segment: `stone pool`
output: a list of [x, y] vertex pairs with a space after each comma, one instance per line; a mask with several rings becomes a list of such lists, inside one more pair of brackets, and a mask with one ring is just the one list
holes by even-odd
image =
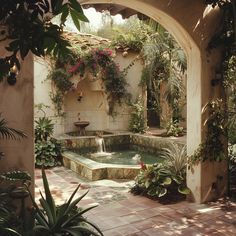
[[[91, 155], [97, 152], [98, 148], [95, 136], [85, 136], [81, 137], [65, 136], [60, 138], [66, 147], [66, 150], [63, 154], [63, 160], [64, 166], [76, 172], [82, 176], [90, 180], [111, 179], [134, 179], [137, 175], [140, 169], [140, 161], [149, 164], [162, 161], [159, 156], [160, 150], [165, 147], [167, 147], [169, 142], [174, 140], [166, 138], [136, 134], [125, 133], [123, 134], [109, 134], [103, 135], [104, 143], [105, 141], [106, 151], [110, 155]], [[184, 143], [179, 142], [182, 146]]]

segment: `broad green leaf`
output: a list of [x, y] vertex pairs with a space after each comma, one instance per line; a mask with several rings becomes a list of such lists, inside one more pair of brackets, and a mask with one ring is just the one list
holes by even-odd
[[182, 186], [184, 185], [178, 187], [178, 191], [182, 194], [187, 195], [191, 193], [191, 190], [186, 186]]
[[166, 177], [162, 182], [161, 185], [169, 185], [173, 182], [172, 181], [170, 177]]
[[156, 193], [158, 197], [162, 197], [163, 196], [167, 193], [167, 189], [162, 187], [158, 187]]

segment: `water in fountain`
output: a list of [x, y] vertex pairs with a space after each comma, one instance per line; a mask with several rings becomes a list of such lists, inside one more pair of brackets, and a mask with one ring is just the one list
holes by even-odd
[[95, 141], [97, 145], [97, 149], [98, 148], [96, 153], [91, 154], [92, 157], [103, 157], [107, 156], [109, 157], [113, 154], [111, 153], [106, 152], [106, 149], [104, 139], [101, 137], [97, 137], [96, 136]]

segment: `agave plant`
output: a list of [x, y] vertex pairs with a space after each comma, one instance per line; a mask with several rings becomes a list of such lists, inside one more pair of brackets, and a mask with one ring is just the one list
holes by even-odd
[[42, 207], [38, 207], [32, 196], [31, 197], [35, 210], [36, 225], [33, 230], [34, 231], [34, 235], [60, 236], [101, 236], [103, 235], [99, 228], [84, 217], [83, 214], [95, 207], [95, 206], [90, 207], [85, 209], [78, 208], [77, 205], [83, 198], [87, 193], [87, 192], [82, 195], [74, 200], [73, 199], [79, 188], [79, 186], [75, 189], [68, 201], [62, 205], [56, 206], [55, 202], [51, 194], [48, 183], [46, 175], [44, 169], [42, 169], [42, 173], [43, 183], [45, 194], [45, 198], [40, 192], [41, 196], [40, 203]]

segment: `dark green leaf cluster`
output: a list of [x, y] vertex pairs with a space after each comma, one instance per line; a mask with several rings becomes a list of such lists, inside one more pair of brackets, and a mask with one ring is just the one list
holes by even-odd
[[71, 90], [74, 84], [69, 80], [71, 76], [65, 69], [61, 68], [60, 69], [56, 69], [51, 72], [47, 77], [47, 79], [49, 79], [53, 81], [56, 87], [61, 93], [65, 93]]
[[[30, 186], [31, 178], [28, 173], [19, 171], [14, 171], [12, 172], [8, 172], [0, 174], [0, 179], [1, 183], [0, 190], [0, 235], [9, 236], [21, 236], [23, 232], [27, 231], [28, 227], [33, 227], [33, 221], [27, 218], [26, 214], [27, 211], [24, 204], [24, 200], [29, 196], [28, 188], [29, 184]], [[17, 209], [16, 204], [19, 203], [20, 209], [19, 214], [16, 214]], [[29, 234], [24, 234], [25, 236]]]
[[187, 161], [186, 152], [185, 155], [182, 159], [182, 163], [181, 168], [177, 171], [173, 171], [178, 160], [179, 156], [167, 156], [166, 160], [162, 163], [158, 163], [153, 165], [143, 165], [138, 175], [135, 179], [135, 184], [133, 188], [132, 186], [131, 192], [135, 194], [141, 194], [146, 195], [153, 198], [170, 198], [177, 195], [181, 194], [185, 195], [190, 193], [190, 191], [186, 185], [186, 173], [185, 173]]
[[[78, 1], [74, 0], [70, 0], [65, 2], [62, 0], [55, 0], [51, 1], [47, 0], [40, 1], [22, 0], [1, 0], [0, 21], [7, 26], [6, 35], [11, 41], [6, 48], [10, 53], [10, 56], [0, 59], [0, 80], [9, 72], [10, 68], [15, 64], [20, 71], [20, 62], [18, 55], [18, 53], [23, 61], [30, 51], [35, 55], [40, 57], [46, 54], [52, 53], [55, 57], [59, 57], [70, 52], [69, 48], [70, 43], [62, 37], [63, 27], [66, 20], [69, 14], [71, 15], [73, 22], [78, 29], [80, 28], [79, 21], [88, 21]], [[52, 17], [56, 16], [61, 14], [60, 25], [51, 22]]]
[[62, 144], [58, 141], [53, 138], [52, 137], [54, 126], [52, 122], [53, 121], [46, 117], [43, 117], [34, 122], [36, 123], [35, 130], [35, 162], [36, 166], [40, 166], [51, 167], [61, 165], [61, 160]]

